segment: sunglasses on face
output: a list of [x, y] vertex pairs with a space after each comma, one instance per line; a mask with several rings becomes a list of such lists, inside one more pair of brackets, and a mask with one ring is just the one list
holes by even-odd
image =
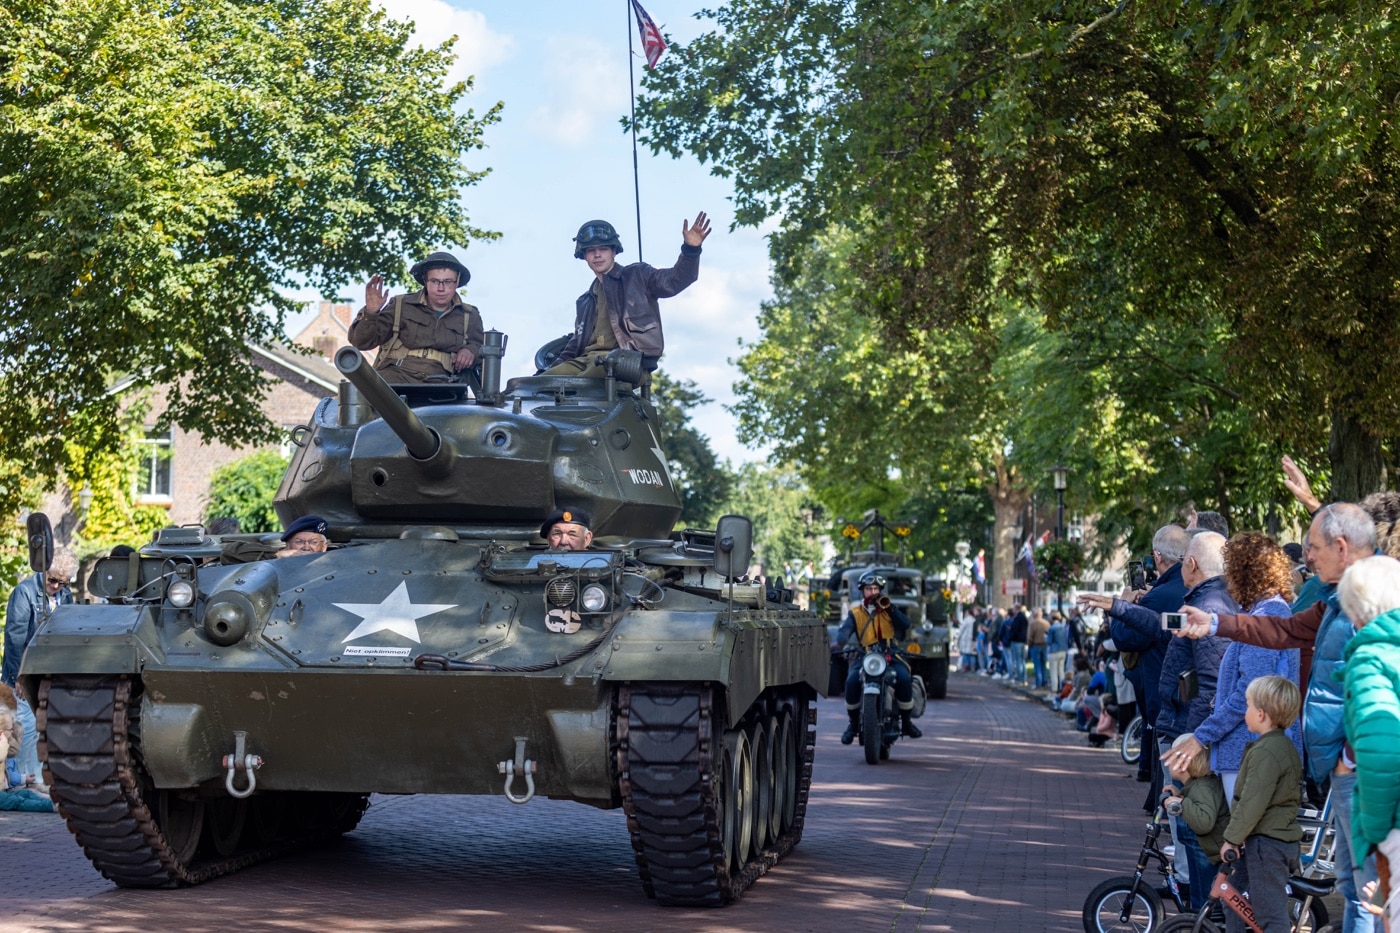
[[70, 581], [66, 579], [51, 576], [46, 578], [46, 581], [49, 585], [62, 587], [68, 585]]

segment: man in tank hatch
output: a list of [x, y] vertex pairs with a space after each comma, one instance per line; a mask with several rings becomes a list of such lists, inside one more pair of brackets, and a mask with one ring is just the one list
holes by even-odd
[[641, 352], [645, 372], [654, 371], [665, 347], [658, 300], [678, 294], [698, 279], [700, 250], [711, 229], [706, 213], [700, 211], [693, 224], [682, 221], [683, 242], [678, 260], [672, 268], [658, 269], [642, 262], [621, 266], [614, 260], [624, 250], [615, 228], [606, 221], [594, 220], [583, 223], [574, 239], [574, 257], [586, 261], [596, 278], [591, 287], [577, 299], [575, 331], [559, 354], [559, 361], [544, 374], [602, 378], [606, 373], [601, 361], [615, 348]]
[[471, 276], [470, 271], [449, 252], [434, 252], [411, 268], [411, 276], [424, 287], [419, 291], [389, 299], [383, 276], [376, 273], [366, 285], [366, 301], [349, 328], [349, 341], [360, 350], [380, 349], [373, 366], [389, 383], [418, 383], [448, 379], [473, 365], [480, 357], [483, 338], [483, 323], [477, 308], [462, 301], [457, 290], [466, 286]]
[[587, 512], [574, 508], [561, 508], [553, 511], [541, 527], [541, 536], [546, 539], [550, 548], [557, 550], [583, 550], [590, 548], [593, 538], [593, 534], [590, 528], [590, 518]]

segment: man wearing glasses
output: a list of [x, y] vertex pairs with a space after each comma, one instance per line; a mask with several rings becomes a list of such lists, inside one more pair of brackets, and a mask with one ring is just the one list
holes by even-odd
[[37, 750], [35, 717], [17, 681], [23, 655], [41, 622], [59, 605], [73, 603], [73, 596], [69, 587], [78, 570], [78, 559], [67, 548], [59, 548], [54, 553], [48, 571], [34, 575], [16, 586], [9, 598], [5, 622], [3, 662], [0, 666], [0, 682], [14, 688], [19, 701], [17, 715], [23, 734], [18, 763], [24, 782], [36, 790], [45, 793]]
[[476, 307], [463, 303], [456, 292], [470, 281], [470, 271], [449, 253], [436, 251], [410, 269], [413, 278], [424, 286], [422, 290], [389, 299], [383, 276], [376, 273], [366, 285], [366, 301], [349, 328], [350, 344], [361, 350], [380, 348], [373, 365], [389, 383], [419, 383], [449, 380], [473, 365], [480, 356], [483, 334], [482, 319]]
[[278, 553], [277, 557], [288, 557], [311, 553], [323, 553], [328, 549], [327, 522], [318, 515], [306, 515], [294, 521], [281, 536], [286, 547]]
[[583, 223], [574, 239], [574, 258], [584, 260], [596, 277], [590, 288], [577, 299], [574, 333], [547, 374], [601, 378], [607, 374], [602, 362], [613, 349], [641, 352], [645, 372], [654, 371], [665, 346], [657, 299], [678, 295], [698, 278], [700, 250], [711, 229], [705, 213], [700, 211], [693, 224], [682, 221], [683, 242], [677, 262], [669, 269], [658, 269], [642, 262], [620, 267], [614, 259], [624, 250], [614, 226], [600, 219]]

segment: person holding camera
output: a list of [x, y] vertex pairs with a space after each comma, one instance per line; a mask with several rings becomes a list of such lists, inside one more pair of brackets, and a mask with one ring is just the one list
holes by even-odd
[[[1160, 613], [1179, 609], [1187, 592], [1181, 577], [1181, 562], [1191, 535], [1183, 527], [1171, 523], [1158, 529], [1153, 538], [1152, 556], [1160, 574], [1150, 589], [1127, 588], [1119, 598], [1082, 593], [1077, 599], [1081, 607], [1104, 610], [1109, 616], [1109, 634], [1117, 650], [1122, 653], [1127, 676], [1135, 691], [1144, 723], [1143, 748], [1156, 748], [1152, 730], [1159, 711], [1158, 683], [1163, 660], [1172, 635], [1161, 628]], [[1161, 771], [1156, 755], [1144, 754], [1139, 759], [1139, 780], [1154, 785], [1145, 807], [1150, 812], [1155, 809], [1162, 782]]]
[[[845, 645], [857, 638], [862, 648], [904, 639], [910, 627], [910, 619], [882, 593], [887, 581], [883, 576], [872, 571], [864, 574], [859, 581], [862, 603], [852, 606], [837, 633], [836, 644]], [[896, 675], [895, 696], [902, 722], [902, 735], [912, 738], [921, 738], [922, 732], [912, 721], [913, 698], [912, 675], [907, 661], [896, 649], [893, 653], [892, 667]], [[849, 666], [845, 692], [849, 724], [841, 738], [842, 745], [852, 744], [860, 730], [860, 710], [862, 697], [861, 666], [854, 663]]]

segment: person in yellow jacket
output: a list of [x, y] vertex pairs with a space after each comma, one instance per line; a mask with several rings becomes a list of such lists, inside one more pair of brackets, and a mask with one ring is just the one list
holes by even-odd
[[[887, 581], [883, 576], [871, 571], [863, 575], [859, 582], [863, 603], [852, 607], [837, 633], [836, 644], [843, 645], [857, 639], [861, 647], [866, 648], [877, 643], [891, 643], [905, 638], [910, 626], [910, 620], [898, 606], [879, 607], [878, 603]], [[922, 737], [922, 731], [912, 722], [913, 694], [912, 677], [908, 662], [896, 654], [892, 666], [896, 676], [895, 696], [902, 722], [902, 734], [912, 738]], [[861, 668], [858, 663], [853, 663], [848, 674], [845, 693], [849, 724], [841, 738], [842, 744], [851, 745], [860, 730], [860, 711], [862, 695]]]

